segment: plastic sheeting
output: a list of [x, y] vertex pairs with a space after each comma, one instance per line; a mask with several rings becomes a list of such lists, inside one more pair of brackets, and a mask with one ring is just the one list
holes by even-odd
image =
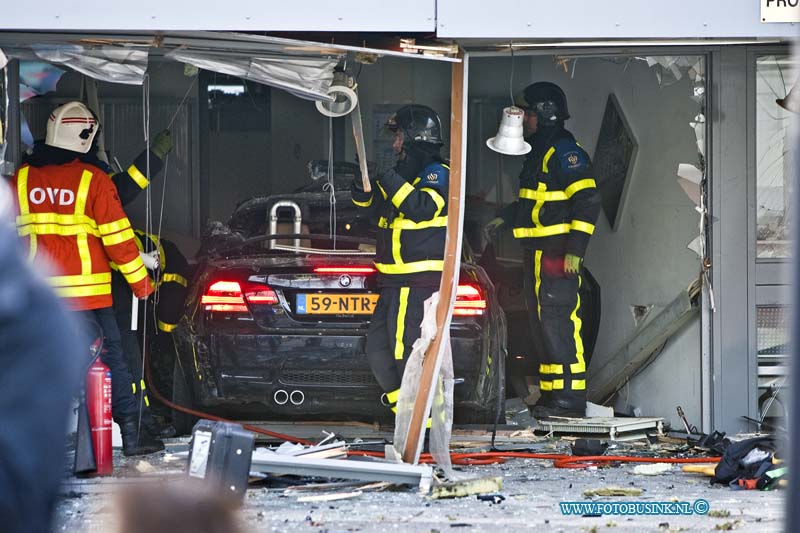
[[146, 50], [118, 47], [87, 48], [79, 45], [64, 44], [55, 46], [51, 45], [31, 45], [35, 55], [46, 61], [67, 66], [92, 78], [108, 82], [135, 85], [142, 85], [148, 64], [148, 54]]
[[[419, 390], [419, 383], [426, 351], [438, 332], [436, 321], [436, 311], [439, 300], [438, 290], [424, 302], [424, 316], [421, 326], [421, 336], [413, 345], [404, 373], [397, 405], [393, 446], [400, 455], [405, 448], [415, 403]], [[450, 441], [453, 419], [453, 397], [454, 375], [449, 331], [445, 331], [443, 341], [444, 347], [439, 375], [434, 377], [435, 394], [431, 410], [431, 427], [429, 435], [429, 448], [436, 462], [448, 478], [454, 478], [450, 457]]]
[[339, 59], [314, 58], [287, 56], [277, 56], [273, 57], [242, 55], [224, 53], [176, 50], [165, 54], [165, 57], [206, 70], [234, 76], [282, 89], [298, 97], [311, 100], [333, 100], [327, 93], [333, 79], [333, 70]]

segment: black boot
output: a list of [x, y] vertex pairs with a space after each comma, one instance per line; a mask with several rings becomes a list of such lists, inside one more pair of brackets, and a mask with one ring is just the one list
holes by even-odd
[[159, 440], [151, 435], [143, 423], [139, 428], [139, 422], [136, 417], [119, 422], [123, 443], [123, 455], [130, 456], [145, 455], [155, 453], [164, 450], [164, 444]]
[[537, 402], [530, 410], [532, 417], [538, 420], [554, 417], [581, 418], [585, 417], [585, 408], [586, 404], [585, 399], [568, 397], [559, 398], [558, 396], [553, 396], [544, 402]]

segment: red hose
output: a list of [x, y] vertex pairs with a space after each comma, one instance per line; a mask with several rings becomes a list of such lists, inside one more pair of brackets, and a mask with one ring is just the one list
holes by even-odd
[[[601, 463], [615, 462], [634, 463], [671, 463], [675, 464], [708, 463], [715, 463], [719, 461], [720, 457], [674, 458], [640, 457], [636, 456], [577, 456], [558, 454], [548, 454], [521, 452], [475, 452], [471, 453], [450, 453], [452, 464], [471, 466], [497, 464], [504, 463], [506, 459], [519, 458], [531, 459], [552, 460], [555, 468], [584, 468]], [[385, 457], [382, 452], [375, 452], [355, 450], [349, 450], [347, 455], [358, 456]], [[419, 462], [428, 464], [435, 462], [430, 454], [421, 454]]]
[[[704, 463], [717, 463], [721, 457], [671, 458], [643, 457], [633, 456], [578, 456], [559, 454], [547, 454], [523, 452], [473, 452], [469, 453], [451, 453], [451, 462], [456, 465], [469, 466], [480, 466], [505, 463], [506, 459], [519, 458], [530, 459], [553, 460], [553, 467], [574, 469], [585, 468], [611, 462], [634, 463], [662, 463], [681, 464]], [[146, 358], [145, 370], [150, 389], [156, 399], [170, 408], [196, 417], [225, 422], [236, 422], [225, 418], [198, 411], [175, 404], [164, 397], [156, 387], [150, 371], [149, 358]], [[244, 424], [244, 428], [255, 433], [287, 441], [312, 446], [314, 442], [250, 425]], [[385, 453], [359, 450], [348, 450], [348, 456], [358, 456], [383, 457]], [[420, 455], [419, 463], [424, 464], [436, 463], [431, 454], [424, 453]]]

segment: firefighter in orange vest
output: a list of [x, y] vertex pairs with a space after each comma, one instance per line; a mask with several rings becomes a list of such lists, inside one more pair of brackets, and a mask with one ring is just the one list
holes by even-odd
[[102, 361], [110, 367], [112, 375], [112, 415], [121, 428], [124, 455], [141, 455], [163, 450], [163, 444], [149, 433], [140, 423], [138, 405], [130, 389], [131, 376], [123, 356], [119, 332], [112, 308], [110, 261], [115, 263], [138, 298], [145, 298], [154, 291], [134, 239], [134, 234], [109, 176], [99, 168], [80, 159], [88, 152], [99, 127], [97, 119], [85, 105], [79, 102], [70, 102], [58, 108], [49, 116], [45, 147], [33, 156], [19, 169], [12, 182], [16, 189], [18, 204], [17, 229], [26, 244], [29, 260], [35, 264], [50, 263], [51, 275], [47, 279], [58, 295], [87, 322], [93, 319], [101, 324], [105, 339]]

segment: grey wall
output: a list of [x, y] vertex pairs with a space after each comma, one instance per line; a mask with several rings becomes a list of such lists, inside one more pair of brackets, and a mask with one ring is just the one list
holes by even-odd
[[[410, 60], [385, 57], [373, 65], [364, 65], [358, 78], [358, 90], [368, 159], [375, 160], [377, 156], [373, 151], [376, 132], [384, 125], [373, 114], [374, 109], [390, 109], [406, 104], [422, 104], [433, 108], [439, 115], [442, 121], [444, 139], [449, 139], [451, 80], [451, 67], [450, 63], [424, 60]], [[349, 118], [345, 125], [346, 157], [348, 161], [355, 161], [355, 151]], [[357, 73], [360, 66], [352, 65], [352, 69]], [[448, 154], [446, 146], [442, 154]]]
[[[694, 133], [688, 124], [700, 109], [691, 99], [691, 83], [684, 79], [670, 86], [660, 87], [654, 71], [641, 61], [617, 62], [599, 58], [581, 58], [568, 74], [549, 57], [516, 57], [514, 88], [520, 89], [534, 80], [548, 80], [560, 84], [568, 96], [572, 118], [566, 125], [592, 156], [609, 92], [615, 94], [639, 144], [639, 148], [618, 230], [612, 231], [605, 215], [601, 214], [585, 262], [602, 286], [603, 316], [593, 366], [599, 364], [633, 334], [636, 327], [630, 305], [655, 306], [650, 316], [665, 306], [699, 274], [699, 258], [685, 247], [698, 233], [699, 217], [689, 199], [676, 182], [678, 163], [697, 163]], [[621, 396], [623, 403], [640, 407], [645, 415], [663, 416], [676, 423], [675, 406], [679, 404], [700, 420], [700, 328], [697, 319], [668, 344], [658, 360], [634, 380]], [[484, 146], [485, 139], [496, 134], [497, 121], [486, 118], [479, 134], [470, 133], [470, 149], [469, 178], [473, 194], [488, 191], [500, 172], [506, 197], [517, 190], [517, 175], [522, 159], [496, 155]], [[492, 103], [495, 109], [508, 103], [510, 64], [507, 58], [476, 58], [471, 61], [470, 99]], [[514, 245], [503, 246], [506, 255], [515, 255]], [[469, 127], [477, 127], [472, 117]]]

